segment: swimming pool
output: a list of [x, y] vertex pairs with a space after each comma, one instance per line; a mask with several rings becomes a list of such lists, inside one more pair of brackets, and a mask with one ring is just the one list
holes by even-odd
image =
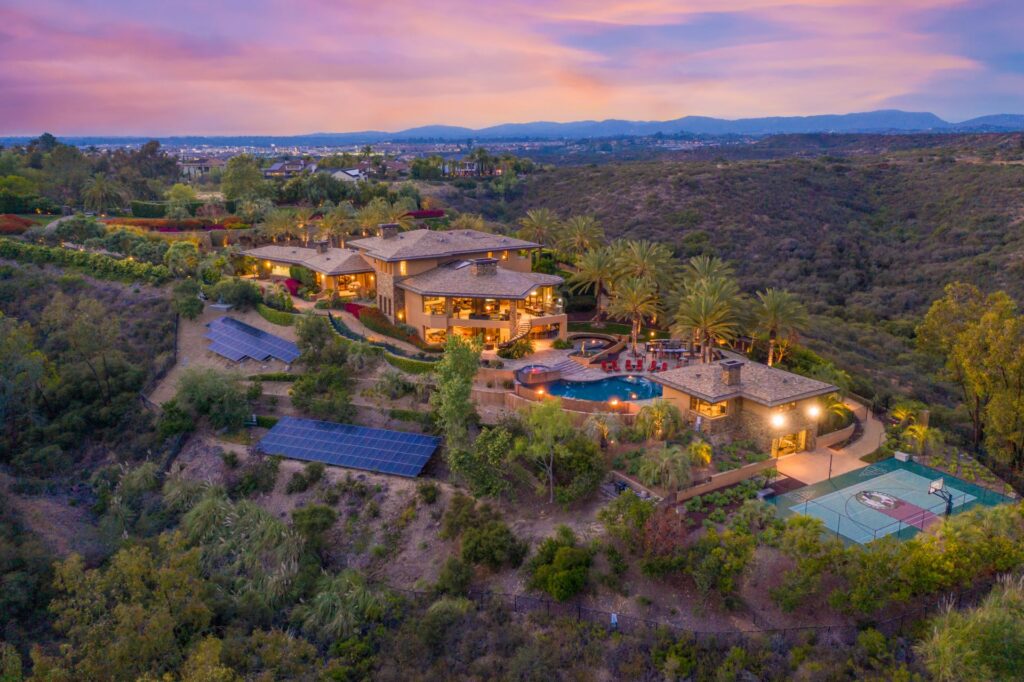
[[608, 401], [612, 399], [617, 399], [622, 401], [651, 399], [662, 396], [662, 386], [641, 376], [616, 376], [593, 381], [579, 381], [559, 380], [548, 384], [545, 388], [549, 394], [574, 399], [597, 401]]

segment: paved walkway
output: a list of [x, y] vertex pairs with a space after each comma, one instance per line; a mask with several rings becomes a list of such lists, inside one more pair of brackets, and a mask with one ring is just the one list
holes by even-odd
[[820, 447], [814, 450], [780, 458], [777, 468], [780, 473], [810, 485], [827, 479], [834, 476], [858, 469], [869, 465], [860, 458], [875, 451], [884, 442], [884, 424], [862, 405], [848, 400], [847, 405], [862, 419], [863, 431], [859, 439], [838, 450], [832, 450], [826, 447]]

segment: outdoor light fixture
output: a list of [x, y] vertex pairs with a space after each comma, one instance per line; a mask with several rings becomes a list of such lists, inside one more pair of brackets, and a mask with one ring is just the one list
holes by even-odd
[[821, 412], [821, 407], [815, 404], [810, 406], [807, 411], [808, 414], [811, 418], [816, 419], [820, 416]]
[[785, 424], [785, 417], [780, 413], [774, 413], [771, 417], [771, 425], [776, 428], [782, 428]]
[[611, 406], [616, 407], [619, 403], [619, 402], [618, 398], [612, 398], [609, 402]]
[[537, 396], [543, 396], [545, 392], [546, 391], [542, 388], [538, 388], [536, 391]]

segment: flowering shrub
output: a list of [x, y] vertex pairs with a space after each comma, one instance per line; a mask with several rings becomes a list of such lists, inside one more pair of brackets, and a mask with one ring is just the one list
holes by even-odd
[[377, 307], [362, 306], [357, 314], [358, 319], [368, 328], [381, 334], [407, 342], [424, 351], [439, 352], [443, 350], [438, 346], [428, 344], [419, 337], [412, 328], [404, 325], [400, 327], [391, 323], [383, 313]]
[[11, 214], [2, 214], [0, 217], [0, 234], [21, 234], [33, 225], [33, 221]]
[[161, 232], [202, 231], [233, 229], [242, 229], [250, 227], [238, 216], [228, 216], [215, 220], [204, 218], [171, 219], [155, 218], [115, 218], [104, 220], [106, 224], [135, 227]]

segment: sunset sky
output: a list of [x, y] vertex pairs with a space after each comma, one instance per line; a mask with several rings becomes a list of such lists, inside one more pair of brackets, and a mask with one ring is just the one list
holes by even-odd
[[727, 117], [837, 113], [885, 108], [931, 111], [952, 121], [990, 113], [1024, 113], [1024, 0], [516, 0], [176, 0], [1, 0], [0, 5], [0, 134], [257, 134], [294, 134], [321, 131], [392, 130], [437, 123], [478, 127], [506, 122], [618, 118], [663, 120], [691, 114]]

